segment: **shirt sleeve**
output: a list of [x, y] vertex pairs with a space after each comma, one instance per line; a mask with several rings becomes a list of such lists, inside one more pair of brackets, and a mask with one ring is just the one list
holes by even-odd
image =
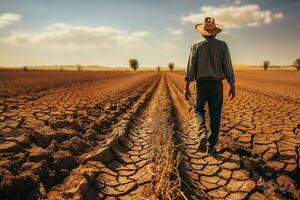
[[235, 78], [232, 64], [231, 59], [230, 53], [228, 47], [226, 43], [225, 44], [225, 48], [223, 60], [223, 67], [222, 65], [223, 72], [224, 74], [226, 79], [230, 85], [233, 85], [235, 82]]
[[195, 79], [195, 75], [196, 63], [197, 65], [196, 60], [196, 45], [192, 45], [190, 52], [188, 61], [186, 70], [185, 74], [184, 79], [186, 82], [190, 82], [194, 80]]

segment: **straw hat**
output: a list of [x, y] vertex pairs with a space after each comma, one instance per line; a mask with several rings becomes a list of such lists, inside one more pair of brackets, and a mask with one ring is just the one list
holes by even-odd
[[223, 28], [223, 26], [219, 24], [216, 24], [214, 18], [210, 17], [206, 17], [204, 21], [204, 23], [199, 23], [195, 25], [195, 30], [201, 34], [205, 36], [214, 36], [221, 32]]

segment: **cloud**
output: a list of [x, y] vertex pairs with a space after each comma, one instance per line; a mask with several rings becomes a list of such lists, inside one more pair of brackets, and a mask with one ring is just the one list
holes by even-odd
[[0, 28], [5, 28], [10, 25], [21, 20], [22, 16], [17, 14], [11, 13], [2, 13], [4, 14], [0, 15]]
[[263, 10], [256, 4], [251, 4], [247, 5], [223, 6], [219, 7], [211, 6], [203, 6], [200, 13], [192, 13], [186, 16], [182, 16], [182, 22], [198, 23], [204, 20], [205, 16], [211, 16], [215, 18], [217, 22], [223, 24], [227, 28], [232, 28], [249, 27], [258, 26], [264, 24], [270, 24], [273, 19], [280, 19], [284, 16], [281, 12], [274, 14], [269, 10]]
[[165, 50], [163, 51], [177, 52], [182, 51], [182, 48], [179, 48], [180, 44], [183, 40], [182, 35], [183, 35], [183, 31], [182, 29], [174, 28], [167, 27], [165, 30], [167, 34], [166, 34], [164, 38], [162, 38], [163, 40], [164, 41], [159, 43], [159, 48]]
[[7, 43], [14, 44], [47, 44], [64, 47], [73, 48], [84, 48], [107, 47], [116, 46], [125, 48], [130, 46], [139, 46], [144, 40], [144, 38], [148, 36], [148, 32], [144, 31], [131, 31], [123, 30], [115, 28], [102, 26], [93, 27], [72, 25], [63, 23], [54, 23], [46, 27], [43, 31], [39, 32], [13, 32], [6, 38], [3, 41]]
[[279, 13], [276, 13], [272, 16], [276, 19], [282, 19], [284, 17], [282, 12], [277, 12]]
[[241, 4], [241, 0], [234, 0], [234, 4], [239, 5]]
[[183, 30], [181, 29], [166, 28], [167, 33], [173, 36], [179, 36], [183, 34]]

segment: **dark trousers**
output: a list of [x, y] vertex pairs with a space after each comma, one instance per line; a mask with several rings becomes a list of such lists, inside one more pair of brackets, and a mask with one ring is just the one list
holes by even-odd
[[197, 125], [203, 128], [206, 128], [205, 121], [205, 105], [207, 101], [208, 103], [210, 122], [210, 127], [211, 133], [208, 138], [208, 145], [211, 146], [215, 146], [217, 142], [220, 126], [221, 118], [221, 114], [223, 99], [223, 85], [221, 79], [220, 81], [216, 80], [197, 80], [196, 83], [195, 87], [196, 91], [195, 106], [195, 116], [196, 120], [201, 124]]

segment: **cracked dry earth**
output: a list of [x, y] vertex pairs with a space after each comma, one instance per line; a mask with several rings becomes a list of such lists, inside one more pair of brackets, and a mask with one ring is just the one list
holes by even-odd
[[232, 102], [227, 99], [228, 88], [226, 84], [224, 90], [224, 105], [222, 113], [222, 123], [216, 155], [211, 156], [197, 152], [198, 136], [195, 132], [193, 117], [193, 103], [183, 100], [183, 89], [184, 85], [182, 73], [169, 73], [141, 72], [137, 73], [117, 72], [0, 72], [0, 199], [223, 199], [300, 199], [300, 107], [300, 74], [292, 71], [236, 71], [237, 97]]

